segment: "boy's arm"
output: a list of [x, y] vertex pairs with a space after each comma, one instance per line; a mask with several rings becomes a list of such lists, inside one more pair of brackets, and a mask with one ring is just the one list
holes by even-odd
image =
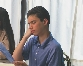
[[55, 50], [52, 51], [50, 57], [49, 56], [50, 62], [49, 60], [48, 66], [64, 66], [63, 53], [62, 49], [61, 49], [59, 45]]
[[12, 56], [13, 57], [15, 61], [22, 61], [23, 60], [22, 53], [24, 45], [27, 40], [31, 35], [31, 32], [29, 28], [27, 31], [20, 42], [15, 49]]

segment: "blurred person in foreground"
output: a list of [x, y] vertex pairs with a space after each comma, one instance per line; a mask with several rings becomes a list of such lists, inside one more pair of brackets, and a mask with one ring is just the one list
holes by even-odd
[[[8, 12], [6, 11], [7, 10], [1, 7], [0, 8], [0, 42], [2, 42], [6, 48], [10, 53], [12, 55], [15, 48], [15, 44], [13, 31], [10, 23]], [[6, 59], [5, 55], [0, 51], [0, 60], [2, 60]]]

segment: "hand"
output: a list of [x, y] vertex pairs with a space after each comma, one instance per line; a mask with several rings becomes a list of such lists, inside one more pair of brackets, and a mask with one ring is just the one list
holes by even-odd
[[14, 65], [17, 66], [28, 66], [25, 62], [21, 61], [14, 61]]
[[24, 35], [24, 36], [26, 39], [30, 37], [32, 34], [30, 29], [28, 28], [25, 34]]

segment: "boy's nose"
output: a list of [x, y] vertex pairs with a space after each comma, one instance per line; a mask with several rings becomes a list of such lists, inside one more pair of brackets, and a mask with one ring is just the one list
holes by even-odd
[[30, 29], [32, 29], [32, 25], [30, 23], [29, 28]]

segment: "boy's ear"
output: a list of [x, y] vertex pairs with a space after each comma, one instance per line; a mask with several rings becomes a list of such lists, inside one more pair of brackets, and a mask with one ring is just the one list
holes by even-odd
[[46, 26], [48, 24], [48, 20], [46, 19], [44, 19], [43, 22]]

